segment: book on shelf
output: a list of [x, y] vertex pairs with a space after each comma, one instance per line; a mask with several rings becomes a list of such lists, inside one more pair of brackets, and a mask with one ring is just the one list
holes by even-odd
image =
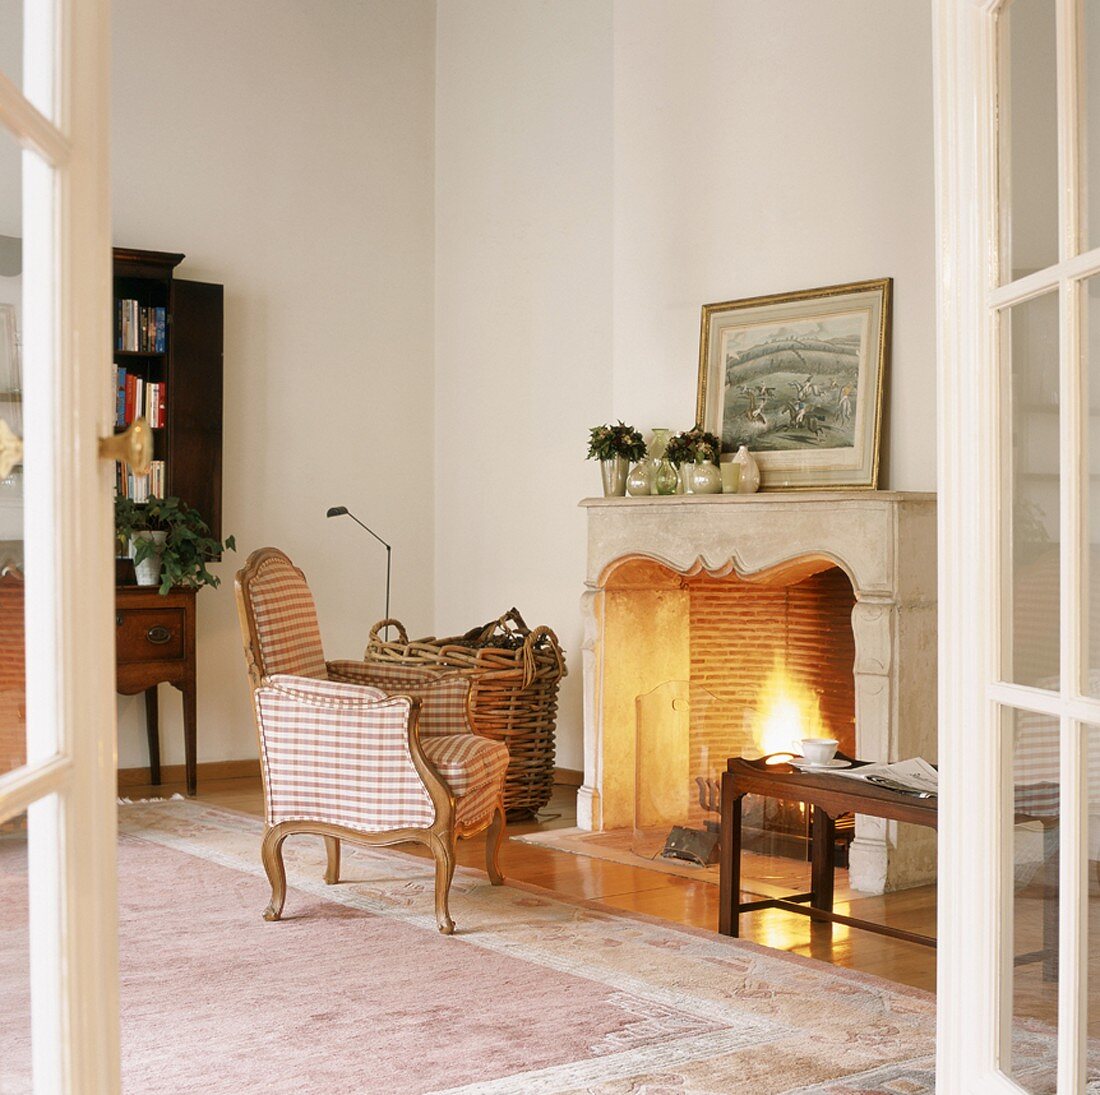
[[166, 336], [167, 316], [165, 307], [141, 305], [139, 301], [132, 299], [118, 299], [116, 349], [123, 352], [164, 353], [166, 348]]
[[154, 428], [161, 428], [165, 425], [166, 415], [166, 385], [162, 382], [150, 382], [145, 385], [144, 414], [149, 425]]
[[113, 386], [115, 397], [115, 426], [121, 428], [128, 426], [137, 417], [143, 415], [152, 428], [163, 428], [167, 423], [167, 385], [164, 381], [149, 382], [116, 363], [114, 367]]
[[125, 390], [124, 425], [128, 426], [140, 415], [143, 404], [145, 383], [144, 379], [131, 372], [126, 375]]
[[125, 415], [126, 411], [126, 388], [127, 370], [115, 363], [114, 368], [115, 420], [116, 427], [124, 427], [126, 423]]
[[119, 464], [116, 473], [116, 492], [123, 497], [128, 498], [137, 503], [147, 502], [150, 497], [164, 497], [166, 488], [165, 462], [161, 460], [153, 460], [149, 472], [144, 475], [136, 475], [127, 468]]

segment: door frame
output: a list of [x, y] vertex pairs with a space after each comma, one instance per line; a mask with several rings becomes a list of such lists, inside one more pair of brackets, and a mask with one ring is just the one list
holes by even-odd
[[108, 157], [110, 25], [108, 0], [44, 0], [24, 6], [24, 73], [22, 90], [0, 73], [0, 124], [42, 160], [24, 156], [24, 360], [49, 382], [26, 385], [23, 409], [25, 465], [24, 531], [27, 609], [28, 764], [0, 778], [0, 808], [6, 817], [28, 809], [28, 850], [32, 1053], [35, 1090], [110, 1093], [119, 1090], [116, 843], [116, 714], [114, 697], [112, 465], [99, 459], [98, 438], [112, 433], [109, 161]]
[[[1081, 722], [1100, 723], [1100, 704], [1081, 693], [1085, 623], [1078, 592], [1088, 586], [1085, 546], [1087, 382], [1081, 363], [1078, 278], [1100, 270], [1097, 250], [1079, 254], [1078, 116], [1081, 0], [1052, 0], [1058, 23], [1059, 177], [1059, 258], [1057, 264], [1002, 287], [998, 265], [1006, 194], [998, 195], [997, 132], [998, 33], [993, 16], [1002, 0], [933, 0], [933, 27], [936, 105], [939, 541], [939, 709], [941, 774], [939, 855], [937, 1084], [952, 1092], [1023, 1092], [1006, 1074], [1011, 1044], [1013, 858], [1011, 839], [1013, 790], [1004, 721], [1010, 708], [1044, 713], [1061, 720], [1059, 757], [1061, 797], [1059, 908], [1058, 1092], [1084, 1091], [1087, 982], [1087, 753]], [[1060, 294], [1060, 510], [1061, 546], [1060, 635], [1062, 690], [1056, 693], [1004, 682], [1011, 627], [998, 584], [1009, 569], [1001, 505], [1010, 454], [1000, 417], [1006, 404], [996, 311], [1054, 288]]]
[[982, 322], [989, 257], [988, 224], [981, 214], [993, 198], [988, 170], [991, 120], [982, 116], [981, 88], [992, 79], [982, 31], [992, 0], [933, 0], [933, 36], [936, 95], [935, 107], [937, 263], [938, 515], [939, 801], [936, 1086], [955, 1092], [1019, 1090], [998, 1072], [996, 1048], [1000, 1043], [999, 971], [1001, 866], [996, 856], [974, 852], [998, 847], [999, 766], [989, 763], [989, 744], [995, 740], [995, 707], [985, 696], [995, 668], [990, 655], [999, 637], [999, 622], [987, 618], [994, 591], [987, 554], [999, 535], [993, 507], [973, 503], [989, 496], [996, 481], [998, 438], [984, 415], [975, 423], [967, 408], [995, 405], [994, 370], [974, 367], [988, 351]]

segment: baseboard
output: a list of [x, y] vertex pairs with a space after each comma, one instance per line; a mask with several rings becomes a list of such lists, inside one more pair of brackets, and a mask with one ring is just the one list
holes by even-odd
[[[209, 762], [200, 762], [197, 766], [197, 776], [199, 783], [210, 780], [244, 778], [260, 778], [259, 759], [246, 759]], [[150, 785], [150, 771], [148, 767], [122, 769], [118, 771], [118, 789]], [[181, 764], [161, 765], [162, 782], [167, 783], [183, 782], [185, 778], [185, 766]]]
[[583, 783], [583, 771], [564, 768], [555, 768], [554, 773], [554, 784], [575, 787], [580, 787]]
[[[200, 762], [197, 766], [198, 781], [222, 779], [247, 778], [260, 778], [260, 769], [258, 759]], [[149, 767], [123, 769], [118, 770], [118, 785], [120, 789], [151, 784]], [[554, 768], [554, 784], [578, 788], [583, 782], [583, 771], [565, 768]], [[161, 765], [162, 783], [183, 782], [185, 778], [185, 769], [183, 764]]]

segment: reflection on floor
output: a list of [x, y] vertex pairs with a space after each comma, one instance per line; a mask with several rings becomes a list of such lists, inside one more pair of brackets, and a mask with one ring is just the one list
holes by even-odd
[[[543, 887], [569, 898], [598, 901], [612, 908], [649, 915], [714, 931], [718, 913], [718, 887], [708, 882], [659, 872], [645, 865], [609, 861], [509, 839], [502, 851], [502, 864], [506, 877]], [[935, 989], [935, 955], [932, 949], [837, 925], [817, 924], [800, 915], [779, 910], [764, 910], [742, 917], [742, 938], [870, 973], [931, 991]], [[885, 922], [926, 934], [935, 935], [935, 887], [925, 887], [882, 896], [857, 896], [838, 889], [837, 911]], [[262, 791], [258, 778], [199, 781], [199, 799], [257, 815], [263, 812]], [[510, 825], [509, 835], [529, 834], [576, 827], [575, 787], [557, 787], [539, 822]], [[459, 843], [458, 862], [478, 869], [483, 865], [483, 845], [481, 837]], [[164, 796], [183, 791], [181, 785], [167, 783], [162, 786], [127, 787], [125, 794], [133, 798]], [[401, 852], [427, 855], [418, 845], [405, 845]], [[793, 861], [771, 861], [785, 874]]]

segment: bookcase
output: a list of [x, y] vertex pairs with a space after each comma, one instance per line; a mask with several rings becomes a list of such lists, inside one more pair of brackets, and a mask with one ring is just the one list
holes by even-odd
[[223, 286], [175, 278], [174, 273], [184, 254], [116, 248], [113, 253], [114, 337], [114, 377], [112, 382], [116, 411], [116, 432], [121, 432], [136, 416], [145, 416], [153, 428], [155, 474], [138, 481], [120, 464], [116, 488], [138, 500], [150, 493], [177, 497], [200, 513], [217, 539], [222, 537], [221, 493], [223, 410]]

